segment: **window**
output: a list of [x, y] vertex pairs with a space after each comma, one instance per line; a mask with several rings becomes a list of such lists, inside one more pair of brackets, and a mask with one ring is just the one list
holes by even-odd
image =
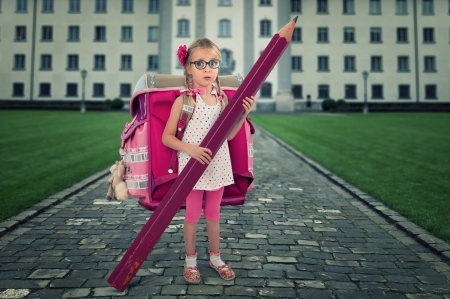
[[16, 41], [26, 41], [26, 26], [16, 26], [15, 42]]
[[271, 21], [269, 20], [263, 20], [261, 21], [260, 22], [260, 36], [265, 37], [271, 36]]
[[22, 96], [24, 96], [24, 83], [13, 83], [13, 91], [12, 95], [17, 97]]
[[396, 0], [396, 14], [403, 15], [407, 14], [407, 1], [405, 0]]
[[133, 0], [122, 0], [122, 13], [133, 13]]
[[353, 14], [355, 13], [354, 6], [354, 0], [343, 0], [343, 13], [346, 14]]
[[398, 96], [399, 99], [410, 99], [410, 87], [411, 86], [402, 84], [398, 86], [399, 95]]
[[383, 85], [378, 84], [374, 84], [373, 86], [372, 84], [372, 99], [383, 99]]
[[230, 37], [231, 35], [231, 22], [228, 20], [223, 19], [225, 20], [219, 20], [219, 37]]
[[106, 41], [106, 27], [104, 26], [95, 26], [94, 39], [94, 41]]
[[42, 12], [45, 13], [51, 13], [53, 12], [54, 4], [53, 0], [43, 0], [42, 5]]
[[294, 13], [301, 13], [302, 9], [302, 5], [301, 0], [291, 0], [291, 12]]
[[352, 84], [348, 84], [346, 85], [345, 86], [345, 98], [348, 99], [356, 99], [356, 85]]
[[408, 28], [397, 28], [397, 43], [408, 43]]
[[301, 42], [302, 40], [302, 29], [297, 27], [298, 28], [294, 28], [294, 31], [292, 37], [292, 41]]
[[222, 6], [231, 6], [231, 0], [219, 0], [219, 4], [217, 5]]
[[69, 13], [80, 13], [80, 0], [69, 0]]
[[424, 71], [427, 72], [436, 72], [436, 61], [435, 56], [425, 56], [424, 59]]
[[78, 61], [79, 63], [79, 58], [77, 54], [69, 54], [67, 57], [67, 70], [78, 70], [79, 68], [79, 66]]
[[260, 0], [259, 3], [260, 6], [270, 6], [271, 4], [271, 0]]
[[425, 99], [437, 99], [437, 86], [435, 85], [425, 85]]
[[121, 70], [132, 70], [132, 56], [130, 55], [121, 55]]
[[374, 72], [381, 72], [383, 71], [382, 66], [382, 57], [380, 56], [372, 56], [371, 59], [371, 71]]
[[181, 6], [189, 6], [190, 4], [190, 0], [178, 0], [178, 3], [177, 4]]
[[42, 54], [41, 57], [41, 65], [40, 70], [51, 70], [52, 68], [52, 55], [48, 54]]
[[344, 43], [354, 43], [355, 41], [355, 28], [353, 27], [344, 27]]
[[318, 85], [318, 98], [320, 99], [324, 99], [329, 98], [329, 85]]
[[423, 28], [423, 42], [426, 43], [433, 43], [435, 42], [434, 37], [434, 28]]
[[159, 0], [149, 0], [149, 13], [158, 13], [159, 11]]
[[148, 29], [148, 41], [153, 42], [155, 42], [159, 41], [159, 27], [153, 26], [149, 26]]
[[66, 97], [76, 97], [78, 96], [77, 91], [78, 84], [76, 83], [67, 83], [66, 88]]
[[123, 97], [130, 97], [131, 95], [131, 84], [125, 83], [121, 83], [120, 86], [120, 96]]
[[295, 71], [302, 71], [302, 57], [300, 56], [292, 56], [291, 59], [291, 69]]
[[426, 15], [430, 15], [434, 14], [434, 7], [433, 0], [422, 0], [422, 14]]
[[221, 50], [222, 62], [219, 69], [219, 75], [231, 75], [233, 70], [234, 70], [233, 57], [233, 52], [227, 49], [223, 49]]
[[328, 62], [328, 56], [318, 56], [318, 71], [321, 72], [325, 72], [329, 71]]
[[49, 83], [40, 83], [39, 88], [39, 96], [42, 97], [50, 97], [51, 95], [51, 84]]
[[104, 84], [102, 83], [94, 83], [93, 86], [93, 97], [104, 97]]
[[381, 43], [382, 41], [382, 29], [378, 27], [371, 27], [370, 30], [370, 42], [373, 43]]
[[183, 37], [189, 37], [189, 21], [190, 20], [182, 19], [178, 21], [178, 36]]
[[107, 0], [96, 0], [95, 5], [95, 12], [98, 13], [106, 13], [107, 11]]
[[302, 85], [293, 85], [292, 88], [292, 92], [294, 99], [301, 99], [303, 98], [302, 93]]
[[261, 89], [261, 98], [272, 98], [272, 85], [273, 84], [266, 82], [262, 84]]
[[370, 4], [369, 11], [370, 14], [381, 14], [381, 0], [370, 0]]
[[408, 72], [410, 71], [409, 66], [409, 57], [407, 56], [398, 56], [397, 63], [398, 61], [397, 71], [400, 72]]
[[26, 13], [27, 12], [28, 4], [28, 0], [16, 0], [16, 12], [22, 13]]
[[42, 30], [41, 41], [52, 41], [53, 39], [53, 27], [51, 26], [42, 26]]
[[344, 71], [347, 72], [355, 72], [356, 70], [356, 60], [355, 56], [344, 56]]
[[105, 70], [105, 55], [94, 55], [94, 70]]
[[148, 57], [148, 61], [147, 70], [158, 70], [159, 59], [158, 55], [149, 55]]
[[25, 70], [25, 55], [23, 54], [15, 54], [14, 57], [14, 70]]
[[124, 42], [132, 42], [133, 38], [132, 37], [132, 27], [130, 26], [122, 26], [121, 35], [121, 41]]
[[328, 0], [317, 0], [317, 13], [320, 14], [324, 14], [328, 13]]
[[71, 42], [75, 41], [79, 41], [79, 26], [69, 26], [68, 29], [68, 41], [72, 41]]
[[318, 35], [317, 37], [318, 43], [325, 43], [329, 42], [328, 37], [328, 28], [324, 27], [319, 27], [317, 33], [318, 31]]

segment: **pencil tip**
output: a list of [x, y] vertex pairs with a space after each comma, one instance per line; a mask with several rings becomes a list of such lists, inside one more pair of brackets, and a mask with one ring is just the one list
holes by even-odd
[[297, 16], [293, 19], [296, 24], [298, 17], [298, 16]]

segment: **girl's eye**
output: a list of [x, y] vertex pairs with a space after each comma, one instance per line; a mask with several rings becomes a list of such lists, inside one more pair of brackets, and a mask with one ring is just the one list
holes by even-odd
[[202, 60], [196, 62], [196, 67], [201, 68], [205, 68], [206, 66], [206, 62]]
[[212, 59], [209, 63], [209, 65], [212, 67], [210, 68], [215, 68], [217, 65], [217, 61], [213, 60]]

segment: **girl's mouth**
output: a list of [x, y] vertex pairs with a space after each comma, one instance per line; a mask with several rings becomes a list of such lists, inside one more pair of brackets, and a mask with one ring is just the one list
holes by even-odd
[[212, 78], [208, 76], [203, 78], [206, 80], [210, 80]]

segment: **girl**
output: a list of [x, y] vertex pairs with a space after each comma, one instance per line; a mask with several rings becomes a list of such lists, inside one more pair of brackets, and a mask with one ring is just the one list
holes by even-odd
[[[219, 116], [223, 108], [221, 103], [222, 93], [218, 76], [218, 68], [220, 64], [221, 54], [217, 45], [207, 38], [202, 38], [193, 42], [186, 51], [186, 46], [179, 46], [178, 57], [184, 69], [187, 89], [195, 102], [195, 110], [186, 128], [181, 141], [176, 138], [176, 130], [183, 104], [183, 94], [176, 99], [172, 107], [171, 112], [162, 137], [162, 142], [167, 146], [178, 151], [179, 172], [181, 172], [191, 157], [203, 164], [209, 165], [186, 199], [186, 210], [184, 224], [184, 238], [186, 251], [184, 269], [184, 277], [188, 283], [200, 283], [200, 274], [197, 266], [196, 239], [197, 223], [201, 215], [202, 209], [202, 199], [205, 198], [204, 215], [206, 219], [206, 225], [209, 244], [210, 266], [216, 270], [223, 279], [228, 280], [234, 279], [235, 275], [232, 269], [221, 260], [219, 246], [220, 236], [220, 204], [225, 186], [234, 184], [227, 140], [223, 144], [212, 160], [212, 152], [207, 148], [198, 147]], [[238, 132], [256, 101], [253, 97], [242, 100], [245, 111], [227, 137], [230, 141]]]

